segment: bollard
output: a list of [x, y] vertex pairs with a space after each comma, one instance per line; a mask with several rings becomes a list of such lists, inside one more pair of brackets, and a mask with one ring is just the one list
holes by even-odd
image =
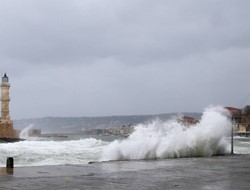
[[13, 157], [8, 157], [7, 160], [6, 164], [6, 168], [14, 168], [14, 161]]

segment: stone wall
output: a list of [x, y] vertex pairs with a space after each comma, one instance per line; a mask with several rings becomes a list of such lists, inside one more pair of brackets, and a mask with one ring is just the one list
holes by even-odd
[[17, 137], [16, 136], [13, 128], [13, 123], [6, 123], [0, 122], [0, 137], [13, 138]]

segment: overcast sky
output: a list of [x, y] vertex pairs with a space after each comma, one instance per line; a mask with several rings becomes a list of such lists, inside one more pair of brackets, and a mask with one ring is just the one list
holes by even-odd
[[250, 97], [243, 101], [250, 93], [250, 0], [118, 0], [0, 0], [0, 70], [2, 74], [7, 73], [11, 84], [10, 94], [11, 98], [10, 108], [12, 119], [52, 116], [98, 116], [165, 113], [174, 112], [200, 112], [210, 104], [232, 106], [239, 107], [246, 104], [250, 104]]

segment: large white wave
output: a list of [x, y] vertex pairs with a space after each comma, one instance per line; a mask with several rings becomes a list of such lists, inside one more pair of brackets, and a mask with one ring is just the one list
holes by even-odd
[[226, 154], [229, 152], [230, 146], [226, 138], [229, 136], [232, 125], [229, 112], [222, 107], [216, 106], [218, 107], [208, 107], [204, 112], [200, 122], [198, 124], [188, 127], [175, 120], [164, 122], [157, 120], [145, 125], [139, 125], [135, 127], [135, 131], [125, 140], [121, 141], [117, 140], [104, 147], [102, 155], [102, 161], [113, 160], [122, 160], [145, 159], [154, 159], [188, 157], [202, 157]]

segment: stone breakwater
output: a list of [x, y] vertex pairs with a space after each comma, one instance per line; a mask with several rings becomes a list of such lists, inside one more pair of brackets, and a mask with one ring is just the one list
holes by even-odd
[[17, 138], [10, 138], [4, 137], [0, 137], [0, 143], [6, 143], [17, 142], [22, 141], [25, 139]]

